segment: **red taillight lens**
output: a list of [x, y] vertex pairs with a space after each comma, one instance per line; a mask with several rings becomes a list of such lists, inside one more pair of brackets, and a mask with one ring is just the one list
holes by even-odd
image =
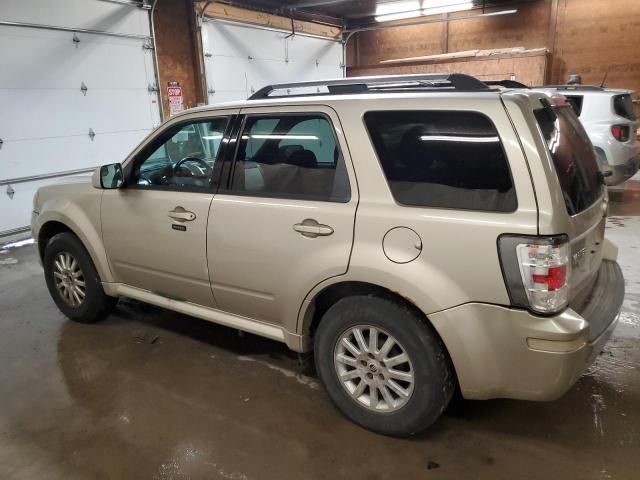
[[533, 274], [532, 279], [535, 284], [539, 284], [546, 285], [548, 291], [555, 291], [565, 286], [567, 274], [567, 269], [566, 265], [559, 265], [561, 266], [549, 267], [546, 275], [542, 274]]
[[629, 140], [630, 136], [630, 127], [626, 125], [614, 125], [611, 129], [613, 135], [615, 139], [621, 142], [625, 142]]

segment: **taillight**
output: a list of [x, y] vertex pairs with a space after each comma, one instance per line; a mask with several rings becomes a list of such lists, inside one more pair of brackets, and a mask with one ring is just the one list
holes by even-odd
[[504, 235], [499, 238], [499, 248], [500, 258], [506, 285], [512, 305], [527, 308], [533, 312], [546, 314], [560, 311], [568, 305], [569, 298], [571, 266], [570, 259], [570, 247], [567, 235], [544, 237], [532, 237]]
[[617, 141], [623, 142], [627, 142], [630, 138], [630, 127], [627, 125], [613, 125], [611, 128], [612, 134]]

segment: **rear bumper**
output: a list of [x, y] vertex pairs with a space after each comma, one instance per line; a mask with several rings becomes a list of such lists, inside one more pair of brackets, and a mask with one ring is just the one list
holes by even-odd
[[430, 319], [440, 334], [449, 351], [454, 364], [463, 396], [470, 399], [509, 398], [529, 400], [554, 400], [565, 393], [599, 354], [615, 328], [624, 295], [624, 280], [617, 262], [603, 261], [590, 300], [577, 312], [570, 308], [557, 315], [547, 317], [532, 315], [528, 311], [493, 305], [475, 303], [463, 305], [431, 315]]
[[611, 172], [610, 176], [605, 178], [606, 185], [610, 186], [614, 186], [619, 184], [634, 176], [640, 167], [640, 156], [634, 156], [626, 162], [622, 164], [608, 166], [607, 170]]

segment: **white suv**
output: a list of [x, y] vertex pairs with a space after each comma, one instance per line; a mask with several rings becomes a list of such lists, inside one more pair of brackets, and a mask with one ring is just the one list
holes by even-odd
[[640, 166], [640, 156], [638, 156], [638, 144], [635, 132], [638, 125], [631, 97], [633, 91], [578, 85], [580, 86], [549, 86], [542, 89], [548, 94], [560, 93], [565, 96], [582, 122], [595, 149], [599, 165], [605, 177], [606, 184], [610, 186], [617, 185], [625, 181], [634, 175]]

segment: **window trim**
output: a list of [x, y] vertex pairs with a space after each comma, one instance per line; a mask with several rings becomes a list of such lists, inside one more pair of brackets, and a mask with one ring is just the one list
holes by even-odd
[[[376, 110], [366, 110], [362, 112], [361, 119], [365, 132], [366, 131], [369, 142], [378, 162], [380, 168], [380, 172], [384, 179], [387, 186], [390, 197], [397, 206], [404, 208], [412, 208], [450, 211], [471, 212], [481, 214], [490, 214], [511, 215], [516, 213], [519, 208], [518, 194], [511, 167], [511, 164], [504, 145], [503, 137], [492, 118], [484, 112], [478, 110], [464, 109], [453, 109], [447, 110], [437, 109], [378, 109]], [[479, 209], [473, 209], [454, 207], [405, 204], [397, 200], [393, 192], [369, 129], [366, 123], [365, 116], [369, 113], [385, 113], [390, 112], [394, 113], [413, 112], [432, 112], [439, 113], [446, 112], [476, 113], [483, 116], [490, 121], [494, 128], [500, 141], [500, 145], [503, 151], [514, 195], [514, 206], [513, 210], [506, 211]]]
[[[123, 166], [124, 176], [124, 180], [123, 184], [120, 188], [130, 190], [201, 193], [215, 193], [219, 186], [222, 172], [222, 168], [217, 169], [215, 164], [220, 163], [224, 158], [224, 154], [228, 144], [232, 126], [239, 115], [231, 113], [229, 114], [215, 115], [186, 119], [167, 125], [161, 130], [157, 132], [153, 139], [146, 143], [140, 151]], [[207, 123], [219, 118], [226, 118], [227, 122], [223, 134], [220, 147], [217, 153], [216, 161], [207, 187], [185, 186], [166, 186], [152, 185], [146, 186], [135, 183], [131, 183], [134, 169], [150, 157], [160, 146], [165, 144], [170, 138], [186, 126], [201, 123]], [[174, 132], [171, 136], [167, 136], [170, 132]]]
[[[278, 199], [346, 204], [351, 202], [353, 198], [353, 188], [346, 164], [347, 160], [343, 153], [336, 130], [335, 126], [330, 116], [324, 112], [314, 110], [304, 111], [292, 111], [246, 112], [240, 114], [235, 122], [238, 128], [230, 139], [228, 143], [235, 142], [234, 148], [229, 148], [225, 160], [225, 164], [230, 163], [227, 167], [223, 166], [225, 178], [221, 179], [216, 193], [233, 196], [259, 198]], [[232, 189], [232, 182], [236, 167], [239, 150], [241, 143], [241, 139], [248, 118], [256, 118], [264, 117], [268, 118], [279, 117], [304, 117], [315, 116], [324, 118], [329, 124], [339, 156], [345, 164], [345, 173], [349, 188], [348, 197], [345, 201], [340, 201], [306, 197], [302, 199], [299, 195], [275, 194], [265, 194], [257, 195], [253, 192], [239, 191]]]

